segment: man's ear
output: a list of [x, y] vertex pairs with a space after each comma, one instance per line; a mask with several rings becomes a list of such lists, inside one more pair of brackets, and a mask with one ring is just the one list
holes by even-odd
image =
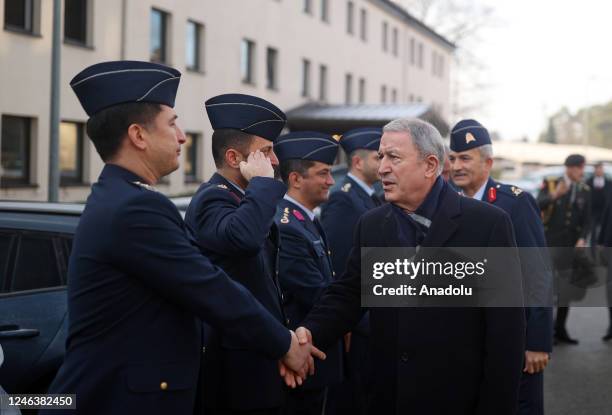
[[301, 182], [302, 176], [297, 172], [291, 172], [288, 177], [288, 187], [299, 189], [301, 188]]
[[492, 158], [488, 158], [487, 160], [486, 158], [485, 164], [487, 171], [490, 172], [492, 168], [493, 164], [493, 160]]
[[363, 170], [363, 166], [364, 160], [360, 157], [357, 155], [353, 155], [351, 161], [351, 165], [353, 169], [354, 167], [357, 171], [361, 171]]
[[437, 157], [433, 155], [429, 155], [424, 161], [426, 164], [425, 177], [429, 178], [434, 177], [437, 175], [437, 171], [440, 164], [440, 162]]
[[148, 133], [142, 125], [134, 123], [129, 126], [127, 132], [128, 139], [131, 144], [135, 147], [140, 150], [146, 150], [148, 146], [147, 137], [148, 139]]
[[233, 168], [239, 168], [240, 166], [240, 161], [244, 161], [242, 159], [242, 155], [236, 150], [232, 148], [230, 148], [226, 150], [224, 155], [225, 163], [229, 166]]

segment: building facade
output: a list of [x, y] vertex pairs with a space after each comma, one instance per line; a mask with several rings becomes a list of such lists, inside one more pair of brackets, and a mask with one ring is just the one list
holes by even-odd
[[[204, 101], [217, 94], [235, 92], [259, 95], [287, 111], [310, 102], [333, 104], [402, 104], [417, 102], [431, 105], [448, 120], [450, 112], [450, 67], [454, 45], [387, 0], [62, 0], [60, 165], [61, 169], [60, 201], [80, 201], [86, 198], [102, 167], [102, 163], [85, 133], [86, 116], [69, 86], [70, 79], [86, 66], [103, 61], [125, 59], [157, 61], [175, 67], [183, 73], [176, 104], [180, 127], [188, 134], [188, 142], [183, 150], [181, 168], [163, 180], [157, 187], [168, 195], [189, 194], [214, 171], [210, 142], [212, 131], [204, 109]], [[51, 78], [52, 0], [0, 0], [0, 92], [1, 135], [0, 140], [0, 199], [43, 200], [47, 199]]]

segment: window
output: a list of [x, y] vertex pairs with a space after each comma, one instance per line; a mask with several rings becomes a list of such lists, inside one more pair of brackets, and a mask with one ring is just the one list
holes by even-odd
[[360, 36], [361, 40], [366, 41], [367, 41], [367, 12], [365, 9], [361, 9], [360, 14]]
[[278, 86], [277, 83], [277, 69], [278, 53], [276, 49], [268, 47], [266, 57], [266, 85], [268, 89], [276, 90]]
[[40, 6], [39, 0], [4, 0], [4, 25], [5, 29], [14, 30], [25, 32], [33, 33], [37, 32], [36, 16]]
[[59, 240], [51, 235], [24, 232], [21, 236], [18, 244], [12, 281], [9, 285], [9, 291], [12, 292], [54, 287], [65, 285], [64, 271], [60, 261], [61, 244]]
[[393, 28], [392, 35], [392, 53], [394, 56], [398, 56], [398, 49], [399, 51], [398, 42], [398, 30], [397, 28]]
[[412, 94], [409, 95], [409, 100], [410, 102], [414, 102], [414, 95]]
[[352, 103], [352, 81], [353, 79], [352, 74], [348, 73], [345, 76], [345, 102], [348, 106]]
[[243, 39], [241, 43], [241, 74], [242, 82], [252, 84], [254, 84], [254, 65], [255, 43], [247, 39]]
[[5, 292], [4, 288], [7, 284], [6, 282], [9, 276], [9, 260], [11, 256], [12, 246], [14, 246], [16, 238], [13, 233], [5, 232], [0, 232], [0, 292]]
[[84, 124], [75, 122], [61, 122], [60, 127], [59, 159], [60, 171], [60, 184], [62, 185], [83, 183], [83, 154], [84, 132]]
[[185, 57], [187, 69], [197, 71], [202, 69], [201, 61], [202, 53], [202, 41], [201, 39], [203, 31], [203, 26], [197, 22], [191, 21], [187, 21], [186, 32], [186, 55]]
[[325, 65], [320, 65], [319, 70], [319, 100], [322, 101], [326, 101], [327, 99], [327, 66]]
[[416, 39], [412, 38], [410, 40], [410, 64], [413, 65], [414, 65], [416, 61], [415, 56], [416, 56], [415, 49], [415, 40]]
[[328, 0], [321, 0], [321, 20], [325, 22], [329, 22], [329, 4]]
[[360, 78], [359, 83], [359, 97], [358, 95], [359, 102], [360, 104], [364, 104], [366, 100], [366, 82], [364, 78]]
[[167, 34], [168, 30], [168, 14], [156, 9], [152, 9], [150, 19], [150, 59], [152, 62], [167, 63], [168, 61]]
[[417, 63], [419, 68], [423, 68], [423, 57], [424, 51], [423, 44], [419, 42], [418, 46]]
[[382, 48], [385, 53], [388, 49], [388, 24], [387, 22], [383, 22], [382, 25]]
[[64, 39], [69, 42], [84, 45], [88, 45], [88, 12], [89, 0], [65, 0], [64, 7]]
[[354, 32], [354, 21], [353, 23], [354, 15], [354, 5], [352, 1], [348, 1], [347, 4], [347, 33], [349, 34], [353, 34]]
[[198, 164], [199, 160], [198, 156], [200, 148], [200, 135], [195, 133], [185, 133], [186, 141], [184, 145], [184, 178], [187, 183], [198, 181]]
[[381, 102], [382, 104], [386, 104], [387, 100], [387, 88], [384, 84], [381, 88]]
[[303, 0], [303, 12], [308, 14], [312, 14], [312, 0]]
[[302, 97], [309, 97], [310, 95], [310, 61], [307, 59], [303, 59], [302, 62], [302, 89], [301, 93]]
[[5, 185], [24, 184], [28, 184], [30, 179], [30, 154], [31, 126], [32, 122], [31, 118], [3, 115], [1, 120], [2, 124], [0, 160], [0, 184]]
[[398, 103], [397, 102], [397, 91], [394, 87], [391, 92], [391, 102], [394, 104]]

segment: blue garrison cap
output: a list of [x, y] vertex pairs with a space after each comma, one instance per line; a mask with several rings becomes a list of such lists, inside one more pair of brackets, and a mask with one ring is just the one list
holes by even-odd
[[226, 129], [233, 129], [258, 136], [273, 142], [278, 137], [285, 125], [287, 120], [286, 116], [279, 108], [267, 101], [258, 97], [242, 94], [223, 94], [209, 99], [205, 103], [206, 110], [213, 130]]
[[491, 144], [491, 140], [487, 129], [477, 121], [472, 119], [467, 119], [459, 122], [452, 128], [450, 139], [450, 150], [457, 152], [462, 152], [488, 144]]
[[382, 134], [382, 128], [376, 127], [366, 127], [364, 128], [359, 128], [351, 130], [342, 135], [340, 140], [340, 144], [346, 153], [350, 155], [353, 151], [361, 149], [378, 151]]
[[274, 142], [274, 151], [280, 161], [296, 159], [316, 161], [332, 165], [335, 161], [338, 150], [338, 142], [329, 135], [317, 132], [307, 131], [300, 131], [287, 134], [280, 137]]
[[90, 117], [102, 110], [118, 104], [138, 102], [156, 103], [174, 107], [176, 94], [180, 79], [181, 73], [175, 69], [164, 65], [149, 62], [133, 61], [110, 61], [96, 64], [88, 67], [75, 76], [71, 81], [70, 85], [77, 96], [84, 110]]

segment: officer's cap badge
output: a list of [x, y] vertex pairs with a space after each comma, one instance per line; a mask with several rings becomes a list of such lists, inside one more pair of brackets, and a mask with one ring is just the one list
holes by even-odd
[[476, 139], [471, 132], [467, 132], [469, 133], [466, 133], [465, 140], [466, 144], [469, 144], [471, 142], [475, 142], [476, 140]]

